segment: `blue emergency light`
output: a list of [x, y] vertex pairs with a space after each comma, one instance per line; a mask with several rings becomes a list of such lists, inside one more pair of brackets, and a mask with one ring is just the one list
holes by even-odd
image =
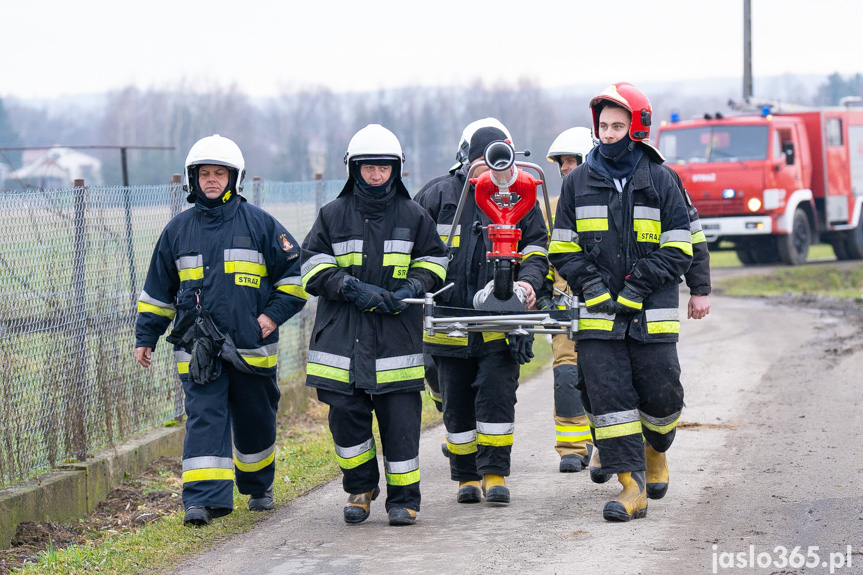
[[736, 193], [737, 192], [733, 189], [729, 188], [722, 190], [722, 197], [725, 199], [732, 199], [735, 197]]

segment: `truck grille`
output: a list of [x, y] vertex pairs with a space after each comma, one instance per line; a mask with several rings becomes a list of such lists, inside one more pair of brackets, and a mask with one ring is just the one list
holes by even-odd
[[719, 199], [707, 198], [693, 199], [693, 202], [699, 213], [699, 217], [706, 217], [743, 214], [747, 213], [744, 203], [744, 197], [736, 197], [731, 199], [717, 198]]

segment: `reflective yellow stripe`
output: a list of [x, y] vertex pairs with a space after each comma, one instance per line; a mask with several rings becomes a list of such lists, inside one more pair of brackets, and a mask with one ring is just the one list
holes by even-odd
[[587, 231], [608, 231], [608, 220], [607, 219], [582, 219], [576, 220], [576, 231], [580, 233]]
[[442, 279], [446, 280], [446, 269], [442, 266], [438, 264], [431, 262], [423, 261], [419, 261], [411, 265], [411, 268], [415, 268], [426, 269], [438, 276]]
[[468, 455], [477, 452], [477, 444], [476, 439], [467, 443], [461, 444], [454, 444], [449, 441], [446, 442], [448, 450], [452, 453], [458, 455]]
[[549, 254], [558, 253], [566, 253], [581, 252], [582, 250], [579, 244], [572, 242], [552, 241], [549, 245]]
[[611, 299], [610, 293], [606, 292], [601, 295], [591, 299], [585, 301], [585, 306], [588, 307], [592, 306], [607, 300]]
[[559, 443], [572, 443], [590, 440], [592, 435], [588, 432], [581, 435], [567, 436], [563, 436], [557, 435], [555, 440]]
[[339, 466], [343, 469], [353, 469], [375, 458], [376, 456], [376, 448], [373, 444], [370, 449], [356, 456], [349, 458], [343, 458], [336, 454], [336, 456]]
[[137, 301], [137, 308], [139, 313], [143, 313], [145, 312], [150, 313], [171, 319], [173, 319], [176, 314], [175, 310], [168, 308], [164, 308], [141, 301]]
[[[453, 240], [452, 247], [459, 247], [460, 243], [460, 236], [456, 235]], [[441, 234], [440, 238], [445, 244], [450, 236], [442, 235]]]
[[668, 433], [675, 428], [679, 420], [679, 417], [672, 422], [668, 424], [659, 426], [651, 423], [643, 418], [641, 420], [641, 424], [648, 429], [657, 433], [664, 434]]
[[423, 379], [425, 371], [423, 366], [406, 368], [376, 372], [376, 380], [378, 384], [395, 382], [400, 381], [407, 381], [415, 379]]
[[292, 284], [287, 284], [283, 285], [277, 286], [276, 290], [298, 298], [303, 300], [307, 300], [309, 296], [308, 294], [301, 286]]
[[314, 363], [307, 363], [307, 375], [311, 375], [346, 383], [350, 383], [350, 376], [348, 370]]
[[482, 332], [483, 341], [487, 343], [493, 341], [506, 339], [505, 333], [495, 332]]
[[270, 368], [276, 366], [278, 358], [278, 355], [261, 356], [248, 356], [242, 355], [241, 357], [250, 365], [257, 367], [266, 368]]
[[647, 322], [647, 330], [648, 334], [673, 333], [679, 333], [680, 329], [680, 325], [679, 321], [661, 321], [659, 322]]
[[410, 265], [410, 254], [396, 253], [385, 253], [383, 257], [383, 266], [402, 266], [402, 267]]
[[642, 242], [659, 243], [661, 232], [661, 223], [653, 220], [634, 220], [633, 224], [634, 230], [637, 235], [637, 241]]
[[500, 447], [501, 446], [509, 446], [513, 444], [513, 434], [495, 435], [490, 435], [479, 433], [477, 435], [477, 444], [480, 445]]
[[614, 322], [611, 320], [592, 318], [588, 319], [579, 319], [578, 325], [580, 331], [587, 330], [612, 331]]
[[679, 249], [691, 257], [693, 253], [692, 244], [688, 242], [683, 242], [671, 241], [673, 242], [668, 242], [661, 245], [660, 248], [670, 247]]
[[197, 267], [195, 268], [190, 268], [179, 270], [179, 277], [180, 281], [196, 280], [204, 278], [203, 267]]
[[189, 371], [189, 363], [191, 362], [177, 362], [177, 369], [179, 374], [187, 374]]
[[224, 261], [224, 269], [226, 274], [237, 273], [241, 273], [257, 275], [263, 277], [267, 276], [267, 271], [265, 266], [258, 263], [246, 261]]
[[238, 469], [245, 472], [256, 472], [266, 467], [274, 461], [275, 451], [267, 457], [260, 461], [252, 463], [244, 463], [240, 461], [234, 456], [234, 463], [237, 468]]
[[338, 267], [348, 267], [352, 265], [358, 266], [362, 266], [363, 258], [361, 253], [355, 252], [337, 256], [335, 257]]
[[309, 280], [315, 275], [324, 269], [338, 267], [334, 264], [330, 263], [322, 263], [317, 265], [306, 274], [303, 276], [302, 283], [302, 287], [305, 289]]
[[420, 481], [420, 470], [416, 470], [407, 473], [399, 474], [392, 474], [388, 472], [385, 473], [386, 481], [389, 485], [402, 486], [411, 485]]
[[433, 336], [429, 336], [425, 331], [423, 337], [423, 341], [427, 343], [445, 345], [453, 345], [468, 346], [468, 337], [466, 336], [450, 337], [449, 335], [442, 333], [438, 333]]
[[546, 257], [546, 253], [539, 251], [534, 251], [523, 255], [521, 260], [524, 260], [530, 257], [535, 256]]
[[184, 471], [182, 475], [183, 484], [197, 481], [216, 480], [221, 480], [234, 481], [234, 469], [212, 468], [203, 468], [201, 469], [197, 469]]
[[642, 433], [641, 426], [641, 422], [637, 421], [635, 422], [631, 422], [595, 428], [596, 440], [604, 439], [608, 439], [630, 435], [639, 435]]
[[693, 234], [692, 235], [692, 244], [700, 243], [706, 241], [706, 237], [703, 231], [699, 230], [699, 231]]
[[643, 305], [641, 302], [635, 302], [621, 296], [618, 296], [617, 302], [630, 308], [640, 310], [642, 309]]

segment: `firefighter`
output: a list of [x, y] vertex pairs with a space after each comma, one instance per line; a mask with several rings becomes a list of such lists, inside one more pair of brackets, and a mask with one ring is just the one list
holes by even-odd
[[[560, 456], [559, 472], [577, 472], [587, 467], [593, 448], [589, 424], [580, 395], [576, 387], [578, 382], [577, 353], [574, 342], [562, 333], [552, 338], [553, 359], [554, 397], [555, 449]], [[546, 160], [557, 163], [562, 177], [582, 163], [594, 144], [590, 128], [576, 127], [562, 132], [550, 146]], [[539, 297], [540, 301], [549, 303], [544, 305], [539, 305], [540, 309], [552, 306], [564, 307], [563, 299], [571, 294], [566, 281], [552, 268], [542, 291], [549, 293], [547, 298]], [[552, 212], [556, 209], [558, 198], [551, 200]]]
[[371, 501], [379, 495], [379, 471], [372, 425], [372, 412], [377, 418], [381, 438], [387, 490], [386, 507], [390, 525], [413, 525], [420, 510], [419, 446], [424, 368], [422, 349], [422, 307], [401, 302], [440, 288], [447, 273], [447, 249], [437, 235], [433, 219], [412, 200], [401, 179], [404, 157], [398, 137], [379, 124], [370, 124], [356, 133], [349, 143], [345, 157], [348, 179], [338, 198], [323, 207], [303, 244], [302, 284], [309, 293], [319, 297], [317, 313], [308, 353], [306, 385], [316, 388], [318, 398], [329, 406], [329, 424], [333, 437], [336, 456], [343, 473], [343, 487], [350, 497], [342, 513], [347, 524], [361, 523], [369, 517]]
[[647, 144], [652, 111], [648, 98], [629, 83], [615, 83], [589, 102], [599, 145], [588, 154], [587, 160], [564, 179], [549, 251], [551, 262], [587, 307], [579, 318], [579, 366], [588, 400], [585, 404], [596, 444], [602, 455], [602, 472], [616, 474], [623, 489], [616, 499], [605, 504], [602, 515], [608, 521], [624, 521], [647, 516], [645, 441], [656, 453], [664, 453], [671, 445], [684, 400], [676, 344], [679, 335], [678, 281], [691, 264], [693, 254], [689, 217], [680, 190], [655, 150]]
[[183, 485], [184, 525], [202, 526], [232, 511], [234, 480], [240, 493], [250, 495], [248, 506], [253, 512], [274, 509], [272, 483], [275, 469], [276, 416], [280, 394], [277, 382], [278, 326], [300, 311], [307, 299], [300, 277], [300, 249], [293, 237], [277, 220], [241, 197], [245, 172], [243, 154], [234, 142], [217, 134], [199, 140], [189, 151], [184, 170], [188, 200], [195, 208], [180, 213], [167, 224], [156, 245], [138, 305], [135, 359], [147, 368], [158, 339], [174, 319], [174, 329], [166, 340], [174, 344], [174, 355], [185, 394], [186, 430], [183, 452]]
[[[506, 338], [504, 334], [471, 332], [465, 337], [450, 337], [446, 335], [423, 336], [426, 352], [434, 356], [440, 381], [452, 479], [459, 483], [457, 501], [461, 503], [478, 503], [484, 494], [487, 503], [509, 504], [510, 494], [504, 478], [510, 474], [510, 459], [514, 428], [516, 393], [520, 364], [529, 361], [532, 356], [532, 339], [527, 336]], [[481, 159], [488, 143], [508, 139], [504, 131], [494, 127], [481, 127], [470, 137], [467, 163], [450, 175], [435, 179], [424, 186], [415, 199], [428, 210], [437, 223], [438, 232], [444, 239], [453, 234], [453, 251], [446, 279], [455, 286], [439, 296], [438, 302], [445, 305], [470, 308], [475, 294], [493, 280], [493, 269], [485, 255], [492, 249], [485, 228], [491, 221], [477, 208], [471, 187], [460, 221], [452, 221], [471, 165]], [[518, 248], [523, 257], [517, 276], [517, 290], [524, 290], [526, 307], [533, 308], [538, 290], [548, 270], [546, 234], [538, 204], [517, 224], [523, 233]], [[483, 164], [476, 177], [486, 169]]]

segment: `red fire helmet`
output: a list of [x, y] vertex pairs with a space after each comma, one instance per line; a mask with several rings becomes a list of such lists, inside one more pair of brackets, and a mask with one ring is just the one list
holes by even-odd
[[629, 135], [633, 141], [648, 141], [651, 122], [652, 109], [649, 99], [643, 93], [628, 82], [619, 82], [610, 86], [590, 101], [590, 107], [592, 112], [594, 128], [594, 135], [598, 137], [599, 121], [600, 113], [604, 103], [611, 102], [629, 111], [632, 117]]

